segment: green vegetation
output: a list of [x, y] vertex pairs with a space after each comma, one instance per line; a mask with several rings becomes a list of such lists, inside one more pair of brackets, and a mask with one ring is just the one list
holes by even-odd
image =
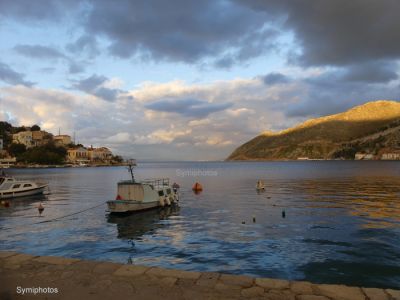
[[67, 150], [61, 146], [57, 146], [51, 142], [46, 145], [35, 147], [28, 149], [24, 152], [16, 156], [18, 162], [21, 162], [33, 164], [60, 164], [64, 163]]

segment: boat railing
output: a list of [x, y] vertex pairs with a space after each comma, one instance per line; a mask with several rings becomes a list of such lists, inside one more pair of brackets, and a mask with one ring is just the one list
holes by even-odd
[[169, 186], [169, 178], [153, 178], [149, 179], [145, 179], [141, 181], [141, 183], [146, 184], [152, 185], [153, 187], [157, 189], [160, 188], [167, 186]]

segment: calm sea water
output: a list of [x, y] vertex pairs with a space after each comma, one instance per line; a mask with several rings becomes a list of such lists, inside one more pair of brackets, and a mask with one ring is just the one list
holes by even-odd
[[[181, 201], [179, 207], [149, 211], [122, 217], [108, 215], [104, 202], [116, 197], [116, 181], [129, 178], [125, 167], [24, 170], [10, 170], [9, 173], [18, 177], [50, 182], [51, 194], [45, 197], [12, 200], [10, 207], [0, 206], [0, 249], [13, 250], [39, 255], [52, 255], [203, 271], [212, 271], [327, 283], [338, 283], [367, 286], [400, 288], [400, 162], [309, 161], [303, 162], [228, 163], [224, 162], [184, 163], [141, 163], [136, 170], [138, 178], [169, 177], [181, 185]], [[257, 179], [264, 179], [267, 185], [265, 193], [256, 193], [255, 186]], [[197, 196], [190, 189], [195, 181], [201, 182], [205, 190]], [[37, 207], [41, 200], [46, 207], [40, 218]]]

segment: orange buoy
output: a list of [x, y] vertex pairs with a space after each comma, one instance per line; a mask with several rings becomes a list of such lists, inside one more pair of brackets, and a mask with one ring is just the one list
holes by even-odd
[[196, 193], [201, 192], [203, 189], [201, 184], [197, 182], [193, 185], [192, 190]]
[[116, 198], [116, 200], [122, 200], [122, 197], [118, 194]]

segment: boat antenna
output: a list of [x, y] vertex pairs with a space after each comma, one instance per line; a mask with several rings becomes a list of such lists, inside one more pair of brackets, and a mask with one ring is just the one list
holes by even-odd
[[133, 182], [135, 182], [134, 176], [134, 172], [133, 169], [136, 165], [136, 160], [132, 159], [128, 159], [130, 160], [127, 160], [127, 167], [131, 175], [132, 181]]

